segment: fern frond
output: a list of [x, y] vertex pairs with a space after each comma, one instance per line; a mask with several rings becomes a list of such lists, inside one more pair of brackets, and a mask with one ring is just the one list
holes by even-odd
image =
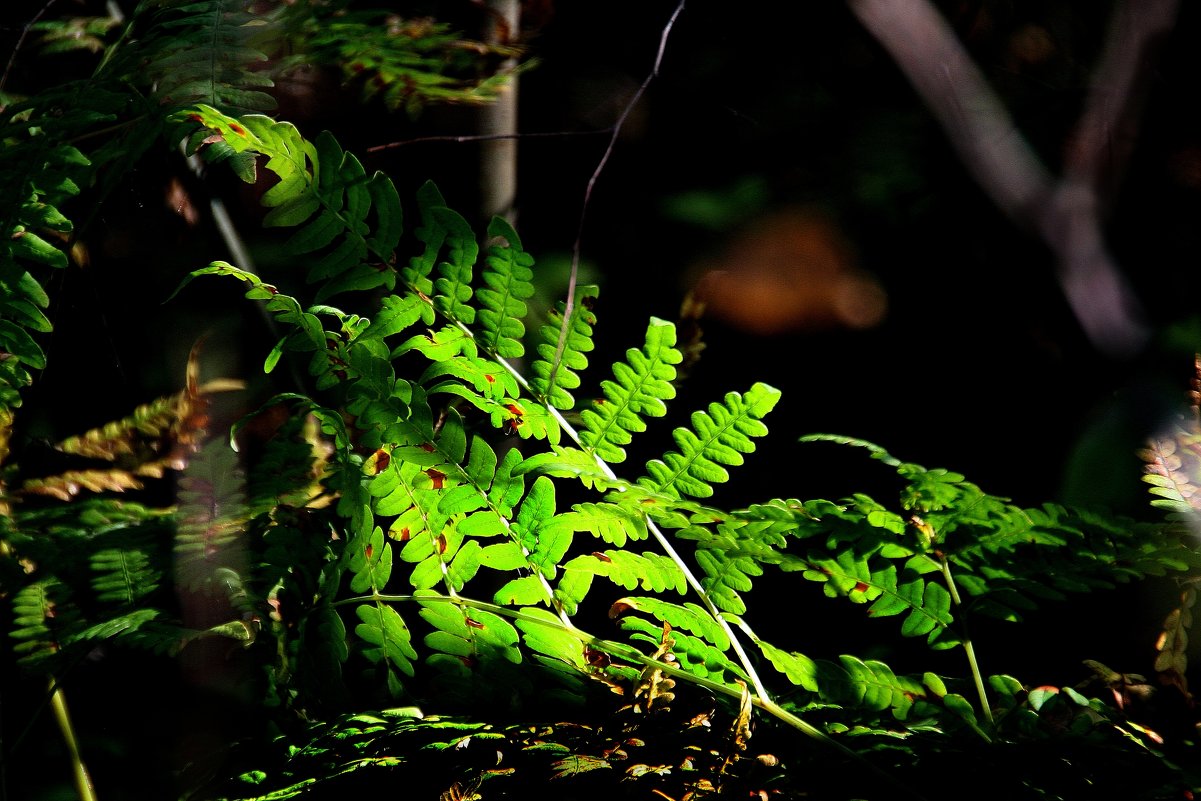
[[429, 657], [432, 663], [466, 675], [476, 675], [475, 667], [487, 668], [498, 660], [519, 664], [522, 660], [518, 645], [520, 638], [518, 632], [510, 622], [500, 616], [482, 609], [465, 609], [455, 604], [440, 601], [423, 603], [419, 601], [421, 617], [436, 630], [424, 636], [424, 644], [438, 653]]
[[[177, 393], [137, 407], [129, 416], [56, 443], [56, 449], [68, 454], [123, 464], [134, 476], [161, 477], [165, 469], [182, 470], [206, 429], [211, 394], [244, 389], [243, 381], [219, 379], [201, 385], [192, 380], [189, 387]], [[194, 373], [198, 368], [195, 348], [189, 362], [189, 374]]]
[[885, 664], [877, 660], [863, 660], [847, 655], [840, 656], [837, 663], [826, 660], [814, 660], [802, 654], [781, 649], [762, 641], [756, 643], [771, 665], [795, 684], [814, 694], [824, 702], [875, 711], [890, 711], [897, 720], [905, 720], [917, 704], [917, 715], [928, 715], [932, 709], [930, 700], [937, 696], [927, 683], [946, 692], [940, 679], [933, 674], [926, 674], [925, 682], [910, 677], [898, 676]]
[[157, 590], [162, 577], [161, 572], [152, 562], [151, 555], [143, 548], [124, 547], [103, 549], [91, 555], [90, 566], [93, 574], [92, 585], [98, 601], [128, 606], [135, 604]]
[[[51, 325], [43, 310], [49, 306], [49, 297], [30, 270], [44, 267], [65, 268], [68, 256], [53, 240], [62, 240], [74, 229], [70, 220], [59, 211], [59, 206], [77, 194], [90, 173], [91, 163], [76, 147], [61, 143], [37, 130], [35, 121], [0, 124], [0, 347], [7, 355], [0, 363], [0, 408], [17, 408], [20, 404], [19, 391], [33, 381], [29, 371], [45, 368], [45, 354], [31, 334], [50, 332]], [[70, 118], [63, 122], [62, 136], [93, 121], [90, 116], [75, 127]], [[22, 111], [10, 109], [10, 115]]]
[[517, 468], [518, 473], [534, 473], [557, 477], [576, 478], [588, 489], [597, 489], [602, 491], [613, 488], [628, 488], [628, 482], [613, 478], [596, 460], [594, 456], [586, 451], [570, 447], [553, 447], [552, 450], [538, 453], [526, 458]]
[[475, 292], [480, 307], [479, 314], [480, 331], [476, 340], [487, 351], [505, 360], [523, 357], [525, 328], [523, 321], [527, 313], [526, 300], [533, 296], [535, 290], [532, 283], [534, 258], [522, 249], [521, 240], [510, 224], [501, 217], [494, 217], [488, 228], [488, 236], [493, 239], [502, 239], [505, 243], [490, 245], [481, 278], [484, 285]]
[[712, 402], [707, 411], [695, 412], [692, 417], [692, 429], [679, 428], [673, 433], [680, 452], [668, 452], [662, 461], [654, 460], [647, 464], [648, 475], [638, 482], [656, 492], [697, 497], [710, 497], [713, 493], [712, 484], [728, 481], [729, 475], [723, 466], [742, 465], [744, 454], [754, 452], [753, 438], [763, 436], [768, 432], [761, 420], [777, 403], [781, 394], [777, 389], [758, 382], [744, 395], [732, 392], [727, 394], [723, 403]]
[[63, 648], [77, 615], [68, 602], [69, 588], [56, 578], [48, 577], [29, 584], [12, 595], [13, 628], [8, 634], [18, 642], [12, 648], [19, 656], [18, 662], [27, 666], [42, 662], [51, 658]]
[[[414, 116], [428, 103], [443, 103], [479, 105], [493, 100], [503, 89], [507, 76], [503, 73], [481, 76], [479, 72], [480, 59], [489, 57], [498, 61], [520, 54], [515, 48], [464, 39], [448, 25], [428, 18], [406, 19], [378, 10], [345, 11], [317, 13], [305, 8], [305, 16], [296, 27], [298, 40], [295, 46], [307, 61], [334, 65], [340, 70], [347, 88], [358, 90], [364, 101], [379, 97], [389, 110], [403, 109]], [[301, 13], [301, 6], [292, 8], [292, 14]]]
[[178, 573], [182, 584], [193, 590], [211, 582], [216, 569], [238, 564], [234, 556], [240, 550], [235, 547], [244, 527], [247, 513], [244, 479], [235, 454], [227, 444], [219, 440], [212, 440], [201, 448], [180, 477], [178, 493], [178, 511], [179, 521], [175, 546]]
[[329, 503], [331, 492], [323, 482], [332, 468], [331, 462], [334, 456], [332, 444], [322, 436], [319, 422], [312, 414], [303, 414], [289, 417], [268, 439], [248, 478], [248, 504], [253, 512], [272, 510], [281, 506], [320, 508]]
[[597, 286], [585, 285], [577, 288], [577, 294], [568, 325], [563, 349], [556, 361], [557, 345], [562, 327], [565, 303], [561, 302], [547, 316], [548, 322], [539, 329], [541, 341], [536, 348], [539, 357], [531, 365], [530, 385], [536, 397], [549, 406], [565, 411], [574, 408], [575, 400], [569, 391], [580, 387], [579, 373], [588, 367], [587, 354], [594, 349], [592, 334], [596, 319], [592, 309], [599, 292]]
[[646, 612], [661, 622], [670, 623], [673, 629], [689, 631], [723, 652], [731, 648], [731, 642], [725, 631], [705, 609], [689, 601], [682, 605], [651, 597], [638, 597], [630, 596], [618, 600], [610, 610], [610, 618], [630, 610]]
[[55, 498], [62, 501], [70, 501], [84, 491], [97, 493], [106, 492], [124, 492], [128, 490], [139, 490], [143, 488], [141, 480], [129, 471], [115, 469], [105, 470], [70, 470], [54, 476], [28, 480], [21, 485], [20, 492], [27, 495], [42, 495]]
[[653, 317], [648, 327], [644, 346], [640, 349], [628, 349], [625, 362], [616, 362], [613, 366], [614, 380], [601, 382], [605, 397], [581, 412], [582, 427], [579, 438], [587, 451], [610, 463], [624, 462], [626, 455], [623, 447], [632, 441], [632, 435], [646, 430], [645, 417], [663, 417], [668, 410], [664, 402], [675, 396], [676, 365], [682, 361], [682, 354], [674, 348], [676, 337], [675, 325]]
[[[398, 194], [390, 179], [380, 171], [368, 177], [357, 157], [343, 151], [331, 134], [319, 134], [315, 144], [303, 138], [293, 125], [253, 114], [233, 119], [206, 105], [198, 105], [175, 115], [176, 122], [193, 128], [187, 144], [188, 153], [199, 152], [212, 160], [258, 154], [267, 157], [266, 168], [279, 177], [279, 182], [264, 194], [261, 203], [270, 210], [262, 223], [268, 227], [299, 227], [287, 243], [289, 251], [299, 254], [321, 253], [308, 273], [309, 282], [322, 282], [315, 296], [318, 302], [340, 292], [395, 287], [394, 251], [401, 237], [403, 217]], [[251, 183], [255, 178], [253, 169], [242, 168], [238, 175]]]
[[[680, 668], [692, 675], [714, 681], [725, 683], [733, 677], [745, 678], [745, 673], [723, 651], [704, 638], [689, 636], [669, 624], [671, 630], [669, 635], [670, 653], [678, 663]], [[622, 629], [631, 632], [630, 639], [658, 646], [662, 643], [664, 624], [651, 622], [636, 616], [622, 616], [620, 623]]]
[[140, 4], [129, 24], [134, 34], [117, 45], [100, 68], [100, 74], [121, 78], [146, 89], [149, 96], [156, 104], [177, 107], [201, 103], [231, 111], [266, 111], [276, 108], [275, 98], [261, 90], [274, 86], [266, 72], [250, 70], [250, 66], [268, 60], [259, 46], [268, 30], [266, 18], [250, 11], [242, 0], [147, 0]]
[[1150, 492], [1155, 498], [1150, 505], [1168, 510], [1170, 519], [1193, 523], [1201, 512], [1201, 432], [1179, 428], [1170, 436], [1153, 438], [1139, 454], [1145, 463], [1144, 481], [1151, 485]]
[[681, 595], [686, 592], [686, 580], [680, 568], [671, 558], [653, 553], [640, 554], [630, 551], [607, 551], [575, 557], [563, 565], [564, 570], [574, 570], [607, 577], [615, 583], [630, 590], [641, 588], [661, 592], [671, 588]]
[[411, 645], [412, 633], [401, 617], [392, 606], [381, 602], [370, 604], [361, 604], [354, 609], [360, 622], [355, 628], [355, 633], [368, 647], [364, 649], [364, 654], [370, 661], [384, 665], [386, 673], [386, 684], [393, 697], [402, 696], [404, 689], [399, 674], [411, 677], [416, 674], [413, 662], [419, 656]]

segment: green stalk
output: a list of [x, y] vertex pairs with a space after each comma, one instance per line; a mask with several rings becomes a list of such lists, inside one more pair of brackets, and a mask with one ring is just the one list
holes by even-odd
[[[966, 618], [962, 619], [963, 644], [977, 692], [979, 696], [983, 715], [991, 726], [994, 722], [989, 701], [986, 691], [982, 673], [978, 664], [971, 638], [968, 634]], [[944, 578], [953, 602], [957, 609], [962, 609], [962, 601], [951, 573], [949, 563], [944, 555], [939, 560]]]
[[98, 801], [90, 776], [81, 756], [64, 695], [55, 680], [50, 678], [51, 705], [72, 762], [76, 788], [81, 801]]

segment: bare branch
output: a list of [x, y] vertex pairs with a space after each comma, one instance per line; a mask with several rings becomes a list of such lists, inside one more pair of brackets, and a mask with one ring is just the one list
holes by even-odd
[[1023, 138], [1005, 108], [943, 18], [927, 0], [850, 0], [850, 9], [893, 58], [936, 117], [963, 162], [985, 192], [1013, 221], [1037, 231], [1059, 259], [1058, 281], [1079, 323], [1096, 347], [1111, 356], [1128, 356], [1141, 349], [1149, 337], [1139, 302], [1107, 251], [1101, 226], [1101, 184], [1120, 173], [1132, 145], [1143, 80], [1147, 73], [1149, 43], [1172, 28], [1178, 0], [1152, 0], [1121, 3], [1115, 11], [1107, 46], [1084, 111], [1069, 142], [1065, 177], [1054, 180]]
[[658, 75], [671, 31], [677, 19], [684, 9], [685, 0], [680, 0], [661, 32], [659, 45], [652, 68], [637, 91], [626, 105], [612, 129], [610, 140], [586, 187], [575, 240], [573, 245], [570, 272], [564, 311], [558, 339], [550, 372], [547, 379], [547, 386], [552, 388], [562, 358], [573, 308], [578, 276], [584, 223], [594, 187], [613, 152], [625, 121], [636, 106], [651, 83]]

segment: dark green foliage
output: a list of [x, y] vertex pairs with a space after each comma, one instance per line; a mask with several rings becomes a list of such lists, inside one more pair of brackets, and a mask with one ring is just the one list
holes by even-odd
[[302, 57], [285, 57], [279, 67], [285, 74], [297, 65], [317, 63], [337, 67], [347, 90], [357, 91], [365, 102], [377, 98], [389, 109], [404, 109], [413, 117], [431, 103], [478, 104], [490, 102], [504, 88], [508, 75], [493, 68], [480, 69], [485, 58], [492, 60], [497, 67], [504, 60], [521, 55], [518, 46], [493, 44], [466, 39], [448, 25], [427, 17], [405, 19], [390, 9], [346, 9], [347, 1], [316, 3], [303, 0], [285, 11], [281, 20]]

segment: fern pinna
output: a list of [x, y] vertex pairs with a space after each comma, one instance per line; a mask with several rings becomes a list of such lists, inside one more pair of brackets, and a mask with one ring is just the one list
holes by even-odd
[[[815, 738], [829, 737], [794, 714], [803, 707], [848, 709], [881, 736], [918, 720], [971, 729], [988, 740], [994, 704], [985, 677], [960, 622], [977, 613], [1010, 620], [1066, 593], [1197, 565], [1196, 551], [1151, 529], [1054, 506], [1026, 510], [986, 494], [957, 474], [901, 462], [869, 444], [845, 439], [895, 468], [905, 486], [892, 507], [861, 495], [840, 501], [777, 499], [727, 513], [703, 503], [751, 451], [781, 393], [763, 383], [715, 401], [674, 432], [675, 448], [647, 463], [644, 476], [623, 480], [612, 469], [674, 395], [675, 366], [682, 361], [671, 322], [651, 320], [643, 345], [615, 364], [597, 399], [580, 406], [571, 391], [581, 387], [595, 319], [596, 288], [581, 289], [562, 351], [556, 349], [561, 316], [540, 327], [523, 322], [534, 262], [509, 224], [495, 219], [487, 231], [493, 242], [481, 266], [474, 233], [431, 184], [418, 193], [415, 256], [401, 257], [401, 204], [386, 175], [369, 175], [325, 133], [312, 146], [291, 126], [253, 115], [235, 118], [199, 105], [177, 116], [195, 150], [216, 160], [238, 159], [243, 177], [252, 179], [256, 163], [281, 178], [265, 199], [268, 226], [294, 227], [288, 247], [308, 257], [317, 305], [306, 305], [234, 266], [218, 263], [193, 273], [236, 275], [290, 330], [266, 361], [270, 370], [281, 357], [306, 353], [317, 393], [313, 399], [290, 398], [338, 441], [326, 473], [338, 499], [340, 551], [308, 615], [346, 609], [357, 641], [350, 654], [376, 671], [394, 696], [420, 699], [431, 682], [472, 696], [528, 658], [550, 670], [565, 693], [582, 693], [590, 678], [629, 678], [630, 663], [665, 672], [737, 700], [749, 683], [753, 703]], [[973, 681], [959, 686], [933, 674], [900, 677], [882, 662], [851, 657], [817, 658], [761, 640], [744, 619], [756, 580], [770, 568], [816, 585], [825, 596], [861, 604], [871, 617], [896, 619], [900, 635], [923, 638], [933, 649], [963, 648]], [[575, 626], [577, 612], [604, 595], [628, 642], [598, 639]], [[560, 509], [561, 478], [577, 479], [598, 497]], [[760, 670], [771, 667], [797, 688], [786, 706], [775, 700]], [[535, 331], [528, 379], [511, 361], [530, 352], [529, 331]], [[1099, 557], [1085, 564], [1071, 557], [1082, 546]], [[597, 668], [596, 651], [608, 652], [607, 665]]]

